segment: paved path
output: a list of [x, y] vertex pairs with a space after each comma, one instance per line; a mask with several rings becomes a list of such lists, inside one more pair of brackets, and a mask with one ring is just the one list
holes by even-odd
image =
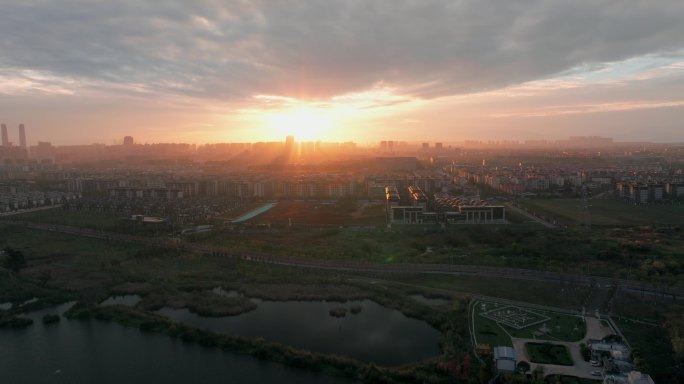
[[585, 344], [587, 339], [601, 339], [606, 336], [614, 333], [613, 329], [602, 325], [600, 319], [590, 316], [585, 317], [587, 329], [587, 333], [585, 337]]

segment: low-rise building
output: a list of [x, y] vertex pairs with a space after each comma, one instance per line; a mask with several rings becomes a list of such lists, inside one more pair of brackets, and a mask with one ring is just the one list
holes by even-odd
[[604, 356], [608, 356], [616, 360], [622, 360], [626, 361], [630, 359], [630, 350], [628, 346], [622, 343], [602, 341], [603, 340], [590, 340], [589, 345], [592, 355], [592, 359], [600, 361]]
[[498, 346], [494, 348], [494, 367], [497, 372], [515, 372], [516, 368], [516, 355], [515, 351], [512, 347], [502, 346]]

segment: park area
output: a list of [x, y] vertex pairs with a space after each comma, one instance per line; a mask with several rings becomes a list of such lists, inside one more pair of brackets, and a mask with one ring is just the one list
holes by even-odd
[[586, 333], [586, 324], [580, 316], [536, 307], [529, 307], [519, 304], [489, 300], [476, 300], [472, 306], [472, 313], [473, 333], [476, 345], [481, 346], [486, 345], [490, 347], [501, 346], [512, 346], [512, 338], [521, 338], [548, 341], [556, 341], [575, 342], [583, 339]]
[[[592, 225], [609, 226], [615, 226], [671, 224], [681, 224], [684, 220], [684, 204], [649, 204], [635, 205], [611, 198], [589, 199], [587, 204], [583, 199], [524, 199], [519, 201], [520, 206], [539, 217], [565, 225], [584, 225], [586, 221]], [[585, 212], [585, 205], [589, 206]]]

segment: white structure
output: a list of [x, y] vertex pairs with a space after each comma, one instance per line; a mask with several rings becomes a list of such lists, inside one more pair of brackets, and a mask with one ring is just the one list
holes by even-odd
[[494, 357], [495, 365], [497, 372], [515, 372], [516, 368], [516, 354], [514, 349], [510, 347], [502, 346], [498, 346], [494, 348]]

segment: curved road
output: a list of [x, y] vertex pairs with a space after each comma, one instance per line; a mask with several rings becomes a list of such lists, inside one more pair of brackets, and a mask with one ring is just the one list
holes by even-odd
[[18, 221], [11, 221], [27, 228], [50, 231], [113, 241], [134, 243], [155, 246], [171, 247], [193, 252], [216, 254], [248, 261], [287, 266], [330, 270], [358, 272], [399, 273], [413, 273], [451, 275], [463, 275], [559, 283], [570, 283], [587, 286], [614, 287], [619, 290], [671, 298], [684, 299], [684, 289], [657, 285], [645, 282], [621, 279], [556, 272], [513, 268], [466, 265], [399, 263], [393, 264], [365, 263], [337, 260], [306, 259], [257, 253], [236, 252], [228, 248], [200, 244], [182, 243], [170, 239], [136, 236], [70, 226]]

